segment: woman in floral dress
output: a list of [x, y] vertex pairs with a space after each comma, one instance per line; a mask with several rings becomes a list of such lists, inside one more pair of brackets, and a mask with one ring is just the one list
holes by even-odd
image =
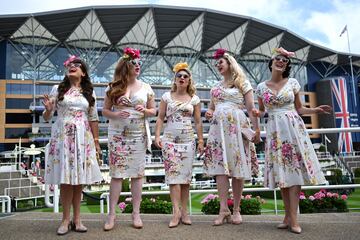
[[[217, 60], [216, 66], [219, 72], [224, 77], [221, 82], [211, 89], [211, 101], [209, 109], [204, 116], [208, 119], [211, 119], [209, 134], [205, 151], [204, 169], [206, 174], [210, 176], [216, 176], [217, 188], [219, 193], [220, 203], [220, 209], [219, 216], [214, 220], [214, 225], [223, 225], [224, 219], [235, 224], [240, 224], [242, 220], [240, 213], [240, 201], [245, 180], [251, 180], [251, 153], [249, 139], [257, 143], [260, 139], [260, 133], [258, 126], [257, 118], [252, 115], [252, 111], [254, 107], [253, 91], [250, 83], [246, 78], [244, 73], [234, 58], [222, 49], [218, 49], [214, 56]], [[246, 107], [253, 126], [256, 130], [252, 139], [245, 138], [241, 135], [243, 130], [250, 130], [246, 132], [251, 132], [248, 120], [243, 110], [242, 109]], [[228, 177], [232, 178], [232, 188], [234, 199], [233, 216], [232, 216], [227, 204], [229, 185]]]
[[[96, 101], [96, 97], [88, 73], [85, 63], [79, 58], [72, 56], [64, 63], [67, 73], [64, 79], [60, 84], [53, 87], [50, 95], [44, 95], [43, 103], [45, 107], [43, 114], [44, 120], [49, 121], [56, 110], [58, 115], [56, 121], [52, 126], [50, 143], [46, 149], [46, 157], [45, 184], [60, 184], [60, 192], [63, 209], [63, 216], [62, 223], [56, 232], [60, 235], [64, 235], [69, 231], [70, 225], [75, 231], [82, 232], [86, 232], [87, 228], [80, 222], [80, 205], [82, 190], [82, 185], [102, 181], [102, 176], [97, 161], [96, 152], [100, 152], [100, 148], [98, 136], [98, 118]], [[73, 222], [70, 221], [70, 210], [72, 204], [73, 206]]]
[[[170, 185], [170, 194], [173, 206], [173, 217], [169, 224], [170, 228], [178, 226], [180, 220], [185, 224], [190, 225], [191, 221], [187, 212], [187, 207], [189, 195], [190, 184], [192, 176], [192, 164], [195, 157], [195, 139], [192, 124], [192, 118], [194, 118], [195, 125], [198, 137], [198, 152], [202, 155], [204, 147], [204, 143], [202, 130], [201, 109], [201, 105], [199, 97], [195, 95], [195, 90], [191, 73], [188, 67], [187, 63], [179, 63], [174, 66], [175, 78], [170, 92], [166, 92], [162, 97], [160, 105], [158, 118], [156, 123], [155, 138], [155, 145], [162, 149], [165, 169], [166, 183]], [[160, 140], [160, 134], [164, 121], [165, 116], [167, 120], [162, 140]]]
[[148, 117], [155, 116], [156, 112], [155, 106], [154, 93], [150, 86], [137, 79], [140, 73], [141, 64], [140, 57], [140, 51], [132, 48], [125, 48], [123, 57], [121, 58], [116, 67], [113, 80], [106, 89], [106, 93], [103, 110], [103, 115], [109, 119], [108, 138], [108, 145], [111, 182], [110, 185], [110, 210], [104, 228], [105, 231], [113, 229], [116, 216], [115, 210], [118, 202], [121, 190], [123, 178], [131, 178], [131, 185], [133, 212], [132, 211], [133, 228], [142, 228], [143, 224], [140, 215], [140, 208], [142, 188], [142, 179], [144, 175], [145, 167], [145, 159], [146, 149], [151, 150], [151, 139], [149, 125], [146, 119]]
[[294, 56], [294, 52], [289, 52], [282, 48], [275, 49], [276, 55], [269, 61], [269, 68], [272, 74], [270, 80], [260, 83], [257, 88], [256, 93], [258, 97], [260, 116], [266, 109], [269, 115], [266, 127], [266, 139], [264, 181], [264, 185], [272, 189], [276, 187], [280, 188], [285, 207], [285, 216], [283, 222], [277, 226], [280, 229], [289, 229], [295, 233], [300, 233], [301, 229], [297, 221], [297, 214], [301, 185], [310, 185], [325, 184], [326, 182], [320, 167], [319, 163], [303, 121], [299, 114], [329, 113], [332, 110], [330, 106], [324, 105], [314, 108], [307, 108], [302, 105], [299, 93], [301, 87], [296, 79], [289, 78], [290, 68], [290, 57]]

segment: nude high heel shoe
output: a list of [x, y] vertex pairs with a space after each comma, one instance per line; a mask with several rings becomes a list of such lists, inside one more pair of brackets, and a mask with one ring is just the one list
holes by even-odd
[[213, 225], [214, 226], [218, 226], [222, 225], [226, 220], [227, 223], [231, 223], [232, 222], [231, 217], [231, 212], [229, 211], [223, 211], [225, 212], [220, 212], [217, 218], [214, 220]]
[[104, 225], [103, 230], [105, 231], [109, 231], [113, 229], [114, 227], [116, 216], [114, 215], [109, 215], [108, 214], [107, 219]]
[[242, 218], [240, 214], [240, 209], [234, 209], [233, 211], [232, 220], [232, 224], [234, 224], [238, 225], [242, 223]]

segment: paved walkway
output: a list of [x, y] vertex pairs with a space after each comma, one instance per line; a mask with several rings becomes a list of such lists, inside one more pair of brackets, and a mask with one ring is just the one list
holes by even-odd
[[275, 226], [281, 221], [283, 216], [268, 215], [248, 216], [243, 216], [244, 223], [240, 225], [223, 224], [225, 225], [215, 227], [211, 225], [215, 216], [196, 215], [192, 217], [193, 225], [191, 226], [181, 225], [177, 228], [169, 229], [167, 225], [171, 215], [155, 215], [151, 214], [141, 215], [144, 222], [144, 228], [139, 230], [131, 227], [131, 217], [129, 214], [118, 216], [116, 226], [111, 232], [103, 232], [102, 227], [105, 217], [100, 214], [82, 214], [83, 222], [90, 230], [86, 233], [81, 233], [71, 232], [66, 235], [61, 237], [56, 235], [56, 230], [60, 222], [61, 214], [29, 212], [15, 213], [11, 215], [0, 215], [0, 239], [21, 239], [25, 240], [32, 239], [103, 239], [134, 239], [139, 240], [144, 239], [149, 240], [154, 239], [158, 240], [167, 239], [203, 239], [208, 240], [215, 239], [220, 240], [235, 239], [239, 240], [266, 239], [276, 240], [293, 239], [307, 239], [318, 240], [343, 239], [345, 240], [360, 239], [360, 213], [338, 213], [316, 214], [304, 214], [299, 217], [300, 223], [303, 229], [303, 233], [299, 235], [292, 233], [287, 230], [278, 230]]

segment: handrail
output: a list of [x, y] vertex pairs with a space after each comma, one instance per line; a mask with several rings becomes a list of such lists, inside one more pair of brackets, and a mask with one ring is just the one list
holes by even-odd
[[[307, 186], [302, 186], [301, 190], [329, 189], [337, 189], [356, 188], [360, 188], [360, 184], [347, 184], [343, 185], [329, 185]], [[276, 192], [281, 190], [278, 188], [273, 189], [267, 188], [245, 188], [244, 187], [243, 192], [262, 192], [273, 191], [274, 195], [274, 200], [275, 205], [274, 206], [275, 213], [277, 216], [278, 212], [277, 201], [276, 196]], [[206, 190], [190, 190], [189, 203], [189, 212], [191, 216], [192, 214], [192, 208], [191, 195], [195, 193], [216, 193], [218, 189], [208, 189]], [[109, 192], [105, 192], [107, 193], [102, 193], [100, 197], [100, 213], [104, 214], [104, 199], [106, 199], [107, 203], [107, 214], [109, 211]], [[170, 191], [147, 191], [142, 193], [142, 195], [166, 195], [170, 194]], [[119, 195], [122, 196], [131, 196], [131, 192], [123, 192]], [[230, 192], [232, 192], [232, 189], [229, 189]]]
[[7, 201], [7, 213], [11, 213], [11, 198], [7, 195], [0, 195], [0, 199], [2, 199], [2, 213], [5, 213], [5, 201]]

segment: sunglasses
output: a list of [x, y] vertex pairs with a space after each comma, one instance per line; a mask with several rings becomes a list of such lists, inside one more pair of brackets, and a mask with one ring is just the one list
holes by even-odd
[[290, 60], [284, 57], [279, 56], [275, 56], [275, 58], [273, 58], [277, 61], [280, 61], [284, 63], [288, 63], [289, 61]]
[[215, 66], [217, 67], [225, 62], [224, 61], [224, 60], [219, 60], [215, 62]]
[[131, 60], [130, 63], [135, 66], [136, 65], [142, 66], [140, 65], [142, 65], [142, 61], [140, 60]]
[[80, 63], [70, 63], [65, 67], [68, 69], [73, 67], [78, 68], [83, 64]]
[[185, 74], [177, 73], [175, 76], [178, 78], [188, 79], [189, 77], [189, 75]]

